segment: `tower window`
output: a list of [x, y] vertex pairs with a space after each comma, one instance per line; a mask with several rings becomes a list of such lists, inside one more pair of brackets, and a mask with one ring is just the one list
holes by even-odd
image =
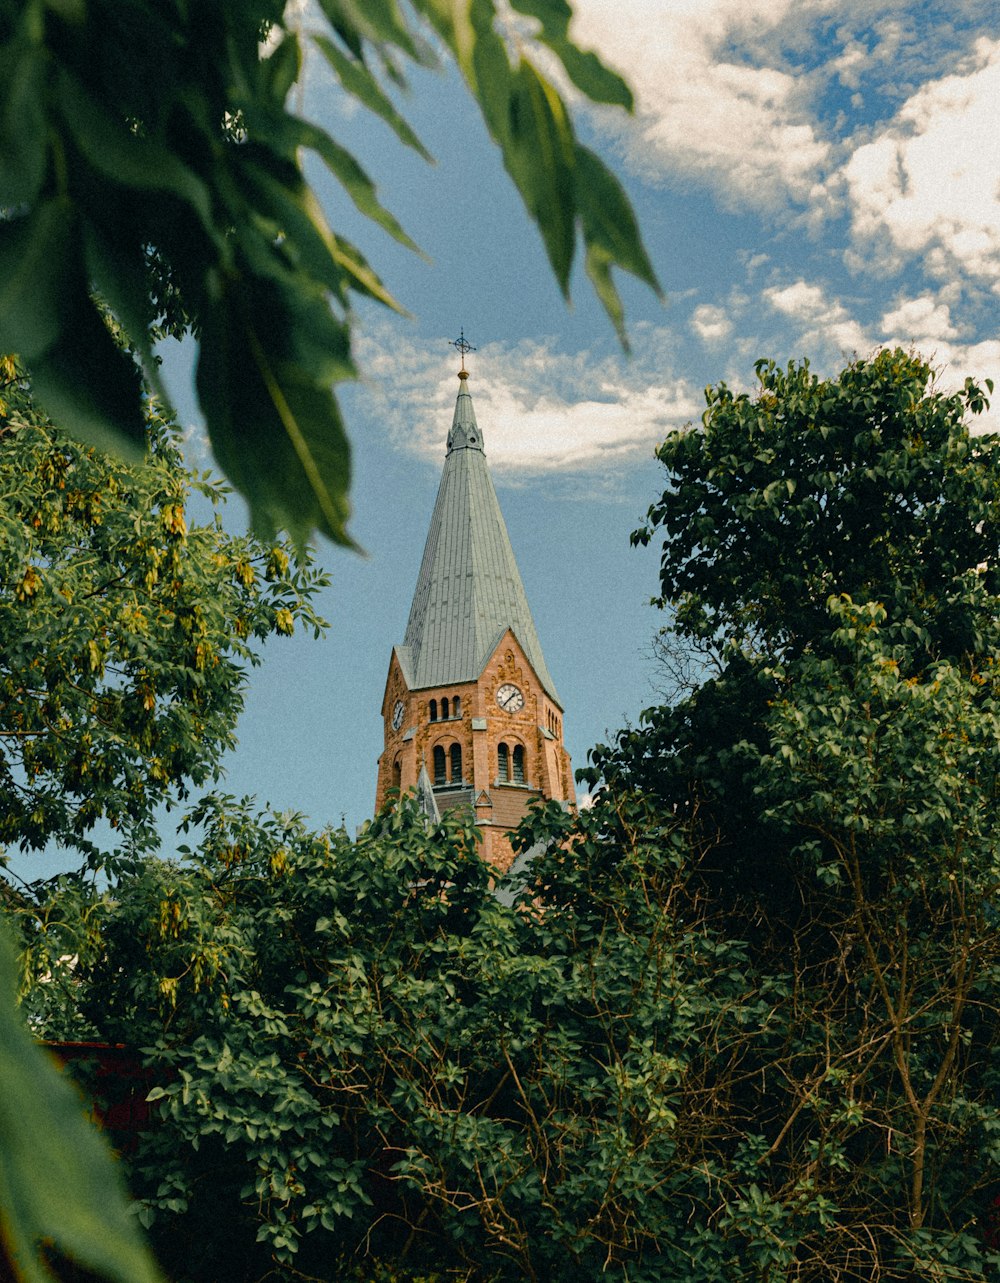
[[438, 744], [433, 750], [433, 760], [434, 786], [438, 787], [446, 785], [447, 781], [446, 770], [446, 756], [444, 748]]
[[451, 781], [453, 784], [462, 782], [462, 750], [460, 745], [456, 743], [451, 746], [450, 751]]
[[436, 721], [437, 719], [438, 708], [436, 699], [431, 699], [429, 702], [429, 721]]
[[401, 788], [401, 762], [398, 758], [394, 761], [392, 770], [393, 786], [397, 790]]
[[500, 743], [497, 750], [498, 756], [498, 780], [501, 782], [507, 782], [510, 778], [510, 759], [508, 747], [506, 743]]
[[449, 701], [447, 697], [442, 699], [441, 707], [442, 711], [441, 713], [442, 719], [448, 720], [449, 716]]
[[516, 745], [513, 750], [513, 782], [519, 784], [525, 784], [525, 771], [524, 748], [520, 745]]
[[461, 698], [457, 695], [453, 700], [452, 710], [453, 709], [452, 714], [454, 718], [459, 718], [461, 715]]

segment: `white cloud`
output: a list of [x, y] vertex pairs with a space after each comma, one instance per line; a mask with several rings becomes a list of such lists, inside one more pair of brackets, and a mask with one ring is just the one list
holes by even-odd
[[938, 280], [962, 271], [1000, 290], [1000, 132], [995, 121], [1000, 94], [1000, 43], [974, 34], [989, 29], [993, 14], [983, 0], [931, 0], [917, 7], [906, 0], [600, 0], [577, 0], [574, 35], [624, 71], [636, 93], [637, 111], [631, 121], [609, 111], [598, 113], [599, 126], [618, 140], [629, 168], [646, 181], [682, 180], [707, 186], [730, 208], [796, 218], [813, 233], [846, 209], [852, 222], [854, 250], [845, 257], [852, 270], [885, 274], [917, 264]]
[[723, 308], [708, 304], [702, 304], [695, 308], [691, 322], [692, 328], [702, 341], [710, 345], [717, 345], [728, 338], [732, 330], [732, 323], [728, 314]]
[[1000, 130], [997, 125], [997, 105], [1000, 101], [1000, 42], [980, 38], [967, 68], [922, 86], [904, 105], [889, 128], [854, 152], [843, 171], [851, 207], [853, 236], [862, 249], [884, 258], [887, 246], [900, 259], [921, 257], [930, 275], [943, 279], [960, 272], [1000, 290]]
[[[551, 341], [523, 341], [513, 346], [499, 343], [480, 346], [469, 385], [491, 468], [496, 474], [523, 477], [553, 473], [581, 474], [612, 471], [650, 457], [654, 446], [671, 430], [701, 413], [701, 395], [686, 379], [670, 374], [669, 353], [675, 345], [665, 328], [636, 326], [632, 361], [619, 356], [596, 358], [587, 353], [569, 354], [557, 351]], [[355, 355], [368, 374], [369, 414], [383, 423], [398, 446], [431, 460], [441, 460], [458, 390], [454, 357], [447, 355], [447, 341], [421, 345], [393, 330], [390, 352], [381, 333], [373, 330], [358, 339]]]
[[958, 331], [952, 323], [949, 306], [928, 294], [904, 300], [892, 311], [884, 314], [881, 321], [882, 332], [888, 341], [913, 344], [923, 351], [930, 344], [957, 337]]
[[841, 301], [828, 298], [823, 287], [800, 279], [786, 287], [770, 286], [763, 291], [763, 300], [775, 311], [787, 320], [801, 351], [815, 361], [848, 359], [855, 354], [864, 354], [872, 345], [872, 340], [866, 330]]
[[638, 100], [635, 121], [622, 124], [619, 116], [601, 116], [603, 127], [619, 134], [630, 168], [653, 182], [668, 176], [709, 181], [731, 204], [773, 210], [789, 200], [804, 201], [814, 189], [831, 147], [818, 136], [810, 105], [810, 75], [779, 57], [764, 62], [761, 55], [774, 31], [780, 32], [798, 12], [793, 0], [680, 0], [666, 6], [662, 0], [582, 0], [575, 6], [574, 35], [583, 45], [597, 47], [609, 63], [624, 69]]
[[[922, 295], [916, 298], [902, 300], [895, 309], [882, 317], [880, 341], [884, 343], [912, 347], [932, 363], [938, 373], [939, 388], [947, 392], [961, 389], [967, 376], [982, 384], [989, 378], [1000, 389], [1000, 339], [966, 342], [959, 341], [959, 331], [952, 321], [948, 305], [932, 295]], [[975, 419], [976, 431], [1000, 431], [1000, 399], [989, 411]]]

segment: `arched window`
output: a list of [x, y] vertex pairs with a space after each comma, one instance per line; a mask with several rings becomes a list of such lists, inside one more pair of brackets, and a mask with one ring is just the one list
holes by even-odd
[[462, 750], [460, 745], [456, 743], [451, 745], [450, 752], [451, 781], [454, 784], [462, 782]]
[[442, 711], [441, 715], [443, 719], [447, 720], [449, 717], [449, 701], [446, 696], [442, 701], [441, 707]]
[[401, 761], [397, 758], [393, 764], [392, 772], [393, 786], [397, 790], [401, 788]]
[[429, 702], [429, 717], [430, 721], [436, 721], [438, 709], [436, 699], [431, 699]]
[[498, 756], [498, 780], [502, 783], [510, 780], [510, 759], [508, 747], [506, 743], [500, 743], [497, 750]]
[[516, 745], [513, 750], [513, 782], [519, 784], [525, 784], [525, 769], [524, 748], [520, 745]]
[[438, 744], [433, 750], [433, 761], [434, 783], [435, 787], [443, 786], [447, 783], [446, 768], [446, 756], [444, 748]]
[[461, 715], [461, 697], [455, 696], [453, 702], [453, 717], [458, 719]]

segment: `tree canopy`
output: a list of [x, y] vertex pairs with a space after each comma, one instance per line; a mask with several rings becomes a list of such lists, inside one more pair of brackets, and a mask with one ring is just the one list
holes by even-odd
[[151, 449], [146, 462], [132, 466], [71, 441], [38, 412], [13, 363], [8, 360], [0, 418], [0, 680], [0, 847], [41, 848], [51, 841], [100, 862], [108, 857], [89, 838], [99, 820], [116, 830], [123, 852], [136, 854], [158, 843], [153, 823], [157, 807], [218, 778], [220, 756], [234, 744], [247, 666], [258, 663], [262, 640], [300, 625], [320, 630], [310, 599], [326, 578], [279, 543], [270, 546], [225, 533], [218, 521], [189, 527], [185, 507], [194, 487], [215, 504], [222, 501], [225, 489], [184, 469], [173, 430], [152, 401], [145, 414]]
[[[298, 116], [290, 105], [305, 51], [292, 6], [281, 0], [169, 0], [5, 0], [0, 6], [0, 209], [0, 349], [20, 354], [40, 402], [61, 427], [90, 444], [135, 452], [145, 446], [139, 367], [157, 385], [149, 344], [156, 331], [194, 332], [198, 342], [197, 392], [218, 463], [250, 503], [255, 525], [267, 536], [284, 527], [300, 541], [314, 528], [345, 544], [350, 471], [348, 443], [333, 389], [353, 376], [351, 298], [363, 295], [395, 309], [396, 302], [360, 252], [328, 225], [302, 170], [304, 153], [316, 154], [360, 211], [397, 240], [415, 249], [355, 158], [318, 124]], [[401, 144], [427, 154], [391, 99], [408, 66], [435, 64], [440, 48], [454, 59], [545, 245], [557, 282], [566, 294], [578, 238], [596, 292], [624, 339], [622, 306], [610, 273], [619, 267], [658, 288], [622, 187], [596, 155], [577, 140], [565, 102], [540, 62], [553, 59], [579, 94], [630, 111], [633, 97], [622, 79], [569, 39], [570, 6], [563, 0], [516, 0], [502, 11], [490, 0], [455, 6], [440, 0], [320, 0], [327, 26], [311, 40], [347, 94], [393, 129]], [[124, 353], [108, 331], [104, 307], [125, 327], [136, 350]]]
[[20, 899], [18, 914], [31, 1020], [60, 1037], [121, 1039], [141, 1048], [159, 1115], [127, 1158], [132, 1191], [165, 1267], [177, 1279], [378, 1276], [422, 1278], [433, 1267], [479, 1281], [770, 1283], [987, 1283], [1000, 1267], [995, 1215], [1000, 1197], [1000, 937], [996, 934], [1000, 844], [993, 818], [1000, 795], [1000, 611], [996, 512], [1000, 445], [968, 429], [987, 392], [939, 395], [929, 366], [911, 354], [885, 351], [828, 379], [763, 363], [755, 396], [710, 389], [704, 422], [663, 444], [669, 482], [639, 539], [669, 531], [661, 590], [680, 638], [710, 649], [715, 662], [691, 692], [593, 753], [594, 805], [578, 814], [538, 807], [519, 836], [532, 857], [500, 897], [477, 853], [471, 815], [431, 824], [406, 798], [352, 839], [221, 795], [201, 799], [189, 820], [205, 836], [179, 859], [137, 861], [108, 889], [64, 877]]

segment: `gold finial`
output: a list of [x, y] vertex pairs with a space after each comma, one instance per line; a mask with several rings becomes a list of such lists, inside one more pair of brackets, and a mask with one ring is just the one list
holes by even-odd
[[461, 368], [458, 376], [460, 380], [467, 380], [469, 375], [464, 366], [465, 355], [470, 352], [478, 350], [464, 338], [464, 327], [461, 328], [459, 340], [449, 341], [451, 346], [455, 346], [459, 351], [461, 355]]

